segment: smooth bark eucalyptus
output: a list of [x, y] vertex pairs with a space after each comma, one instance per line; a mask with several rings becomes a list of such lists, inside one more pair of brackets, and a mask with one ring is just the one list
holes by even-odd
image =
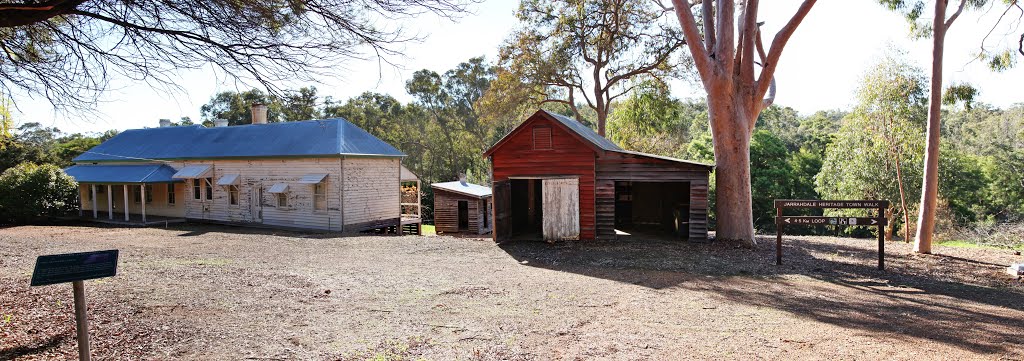
[[[774, 74], [785, 45], [817, 1], [804, 0], [794, 14], [775, 36], [768, 49], [764, 48], [757, 19], [759, 0], [734, 1], [730, 0], [700, 1], [672, 0], [673, 8], [682, 27], [686, 43], [706, 91], [716, 164], [717, 239], [740, 241], [750, 248], [755, 246], [751, 197], [749, 147], [757, 117], [763, 109], [771, 105], [774, 99]], [[691, 7], [700, 6], [703, 30], [699, 26]]]

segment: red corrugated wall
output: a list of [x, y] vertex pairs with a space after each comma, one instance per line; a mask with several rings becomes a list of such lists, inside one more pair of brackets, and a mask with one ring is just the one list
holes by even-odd
[[[537, 114], [527, 120], [527, 124], [509, 138], [492, 155], [493, 181], [502, 181], [514, 177], [571, 176], [579, 177], [580, 196], [580, 240], [591, 240], [596, 238], [595, 187], [595, 166], [596, 154], [594, 149], [583, 143], [542, 115]], [[552, 149], [544, 150], [533, 150], [533, 127], [546, 126], [551, 128]]]

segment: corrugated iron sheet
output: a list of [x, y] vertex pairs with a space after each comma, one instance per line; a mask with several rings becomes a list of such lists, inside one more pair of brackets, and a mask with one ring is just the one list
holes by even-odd
[[240, 174], [226, 174], [218, 179], [217, 184], [219, 186], [240, 185]]
[[453, 182], [433, 183], [432, 187], [453, 192], [471, 196], [479, 197], [481, 198], [491, 196], [492, 192], [490, 187], [469, 183], [464, 184], [459, 181], [451, 181]]
[[384, 142], [342, 118], [333, 119], [207, 128], [201, 126], [169, 127], [127, 130], [74, 159], [79, 162], [185, 159], [200, 159], [246, 157], [278, 157], [354, 155], [400, 157], [405, 155], [389, 144]]
[[304, 184], [316, 184], [322, 182], [328, 175], [324, 173], [318, 173], [316, 174], [308, 174], [303, 176], [297, 183]]
[[141, 164], [139, 165], [75, 165], [65, 169], [65, 173], [76, 179], [80, 183], [167, 183], [175, 182], [179, 181], [171, 177], [177, 171], [173, 168], [163, 164]]
[[200, 165], [190, 165], [184, 167], [173, 175], [172, 174], [172, 178], [177, 179], [186, 179], [205, 178], [210, 173], [212, 166], [210, 165], [202, 164]]
[[621, 151], [621, 148], [609, 140], [603, 137], [587, 126], [574, 119], [545, 110], [542, 110], [553, 118], [572, 130], [579, 135], [596, 146], [606, 151]]

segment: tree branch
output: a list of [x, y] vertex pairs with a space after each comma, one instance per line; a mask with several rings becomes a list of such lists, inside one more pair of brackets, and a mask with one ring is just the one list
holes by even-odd
[[713, 52], [715, 47], [716, 41], [714, 14], [713, 0], [701, 0], [702, 11], [702, 15], [705, 44], [706, 51], [713, 57], [714, 56]]
[[52, 0], [34, 4], [24, 4], [8, 3], [0, 4], [0, 28], [6, 28], [30, 25], [42, 21], [65, 14], [74, 9], [87, 0]]
[[721, 74], [732, 75], [734, 66], [733, 60], [736, 54], [734, 29], [735, 25], [735, 5], [734, 0], [716, 0], [716, 21], [716, 34], [718, 37], [714, 52], [718, 60], [717, 64], [721, 66]]
[[746, 2], [741, 19], [743, 23], [741, 30], [742, 31], [740, 49], [741, 49], [740, 76], [741, 81], [745, 84], [751, 84], [754, 80], [754, 51], [756, 38], [755, 34], [758, 30], [756, 23], [756, 19], [758, 12], [758, 8], [759, 0], [746, 0]]
[[945, 29], [948, 29], [956, 19], [957, 19], [964, 9], [967, 2], [967, 0], [960, 0], [960, 4], [959, 4], [958, 8], [953, 15], [951, 15], [949, 19], [945, 21], [944, 25]]
[[712, 67], [712, 63], [708, 53], [702, 45], [701, 37], [697, 28], [696, 21], [688, 3], [684, 0], [672, 0], [679, 23], [680, 22], [687, 45], [694, 60], [694, 64], [704, 83], [708, 85], [714, 73]]
[[773, 76], [779, 59], [786, 44], [797, 28], [817, 1], [815, 0], [804, 0], [798, 10], [785, 26], [778, 32], [773, 40], [767, 59], [757, 80], [757, 88], [753, 95], [758, 102], [763, 98], [770, 84], [770, 80]]

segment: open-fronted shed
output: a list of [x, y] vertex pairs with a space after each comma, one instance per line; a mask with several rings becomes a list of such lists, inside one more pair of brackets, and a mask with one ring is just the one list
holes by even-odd
[[546, 111], [539, 110], [484, 153], [491, 161], [493, 181], [494, 213], [494, 237], [496, 241], [523, 239], [561, 240], [566, 239], [612, 239], [623, 236], [658, 237], [669, 235], [693, 241], [707, 240], [707, 202], [710, 165], [672, 158], [624, 150], [576, 120]]
[[432, 184], [434, 205], [434, 219], [436, 232], [445, 233], [464, 233], [485, 234], [491, 231], [492, 220], [491, 211], [492, 206], [491, 201], [492, 193], [490, 187], [469, 183], [462, 179], [457, 181], [438, 183]]

